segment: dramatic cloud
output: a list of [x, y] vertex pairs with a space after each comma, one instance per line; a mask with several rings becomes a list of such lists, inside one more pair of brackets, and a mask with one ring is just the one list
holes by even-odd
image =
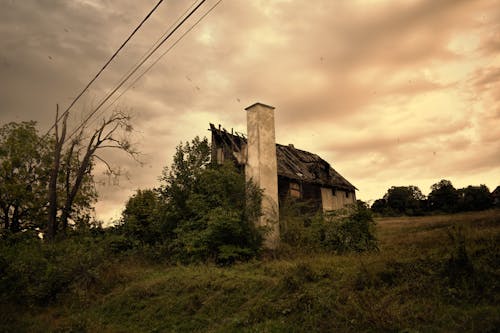
[[[127, 92], [113, 107], [125, 108], [135, 116], [135, 141], [142, 154], [143, 167], [125, 156], [109, 153], [110, 160], [122, 169], [124, 176], [117, 181], [101, 175], [105, 168], [97, 167], [101, 198], [97, 208], [98, 215], [105, 219], [118, 215], [126, 199], [135, 189], [156, 186], [162, 168], [170, 163], [176, 145], [197, 135], [205, 136], [210, 121], [245, 133], [245, 107], [258, 100], [275, 106], [277, 141], [317, 153], [359, 188], [358, 198], [369, 200], [379, 198], [390, 185], [417, 185], [426, 193], [432, 184], [443, 178], [450, 179], [457, 187], [484, 183], [493, 189], [500, 181], [500, 14], [496, 0], [418, 0], [399, 2], [379, 0], [329, 1], [261, 1], [225, 0]], [[56, 102], [65, 108], [157, 1], [123, 0], [27, 1], [3, 0], [0, 16], [0, 123], [33, 119], [39, 122], [41, 130], [47, 130], [53, 121]], [[179, 0], [165, 2], [79, 103], [71, 116], [72, 127], [77, 125], [190, 4]], [[159, 49], [158, 56], [172, 46], [171, 41]], [[216, 1], [208, 0], [205, 11]]]

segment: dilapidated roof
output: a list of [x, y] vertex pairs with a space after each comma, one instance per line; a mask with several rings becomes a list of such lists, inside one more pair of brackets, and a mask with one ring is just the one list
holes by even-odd
[[[331, 166], [330, 164], [317, 155], [313, 153], [298, 149], [291, 145], [286, 146], [276, 143], [277, 167], [278, 176], [284, 177], [300, 181], [336, 188], [353, 190], [357, 188], [348, 181], [335, 170]], [[217, 128], [212, 124], [210, 124], [210, 130], [215, 140], [233, 151], [240, 152], [243, 144], [247, 142], [245, 135], [235, 132], [230, 133], [221, 127]]]
[[304, 181], [321, 185], [353, 190], [357, 188], [353, 185], [342, 176], [338, 172], [332, 168], [330, 164], [317, 155], [303, 150], [298, 149], [291, 145], [286, 146], [284, 145], [276, 144], [276, 149], [278, 165], [278, 175], [293, 179]]
[[491, 193], [492, 196], [496, 198], [499, 197], [500, 197], [500, 186], [497, 186], [495, 190]]

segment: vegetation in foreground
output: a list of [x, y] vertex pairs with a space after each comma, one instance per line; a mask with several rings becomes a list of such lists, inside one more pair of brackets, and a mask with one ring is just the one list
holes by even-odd
[[[278, 254], [277, 258], [237, 264], [227, 268], [209, 264], [175, 265], [148, 261], [140, 254], [123, 256], [116, 253], [116, 243], [95, 236], [64, 240], [40, 251], [51, 251], [52, 256], [43, 256], [31, 251], [32, 262], [17, 268], [31, 271], [23, 277], [39, 282], [18, 295], [15, 286], [10, 286], [10, 301], [2, 297], [0, 331], [31, 332], [181, 332], [192, 331], [215, 332], [268, 332], [393, 331], [416, 332], [448, 331], [493, 332], [500, 326], [500, 259], [500, 210], [435, 216], [379, 219], [376, 229], [379, 251], [339, 255], [290, 249]], [[2, 274], [2, 295], [6, 294], [6, 277]], [[61, 283], [72, 276], [69, 286]], [[22, 256], [22, 246], [18, 245], [18, 256]], [[48, 264], [53, 266], [50, 270], [40, 268]], [[37, 266], [45, 276], [37, 276]], [[8, 263], [0, 262], [2, 269]]]
[[[295, 203], [280, 206], [282, 246], [278, 253], [260, 253], [260, 245], [264, 231], [253, 226], [260, 213], [261, 193], [231, 165], [216, 166], [210, 163], [208, 142], [199, 138], [178, 147], [171, 169], [165, 168], [158, 188], [139, 191], [128, 201], [119, 227], [104, 230], [91, 220], [91, 215], [95, 194], [92, 173], [93, 159], [72, 158], [73, 149], [80, 141], [74, 141], [68, 151], [55, 153], [49, 148], [52, 139], [38, 136], [34, 123], [8, 124], [0, 129], [0, 218], [2, 222], [0, 249], [0, 330], [9, 332], [82, 331], [134, 332], [139, 331], [355, 331], [391, 330], [398, 331], [468, 330], [493, 331], [498, 325], [498, 233], [499, 211], [404, 220], [381, 220], [376, 234], [371, 212], [363, 202], [340, 214], [303, 214], [305, 210]], [[422, 206], [449, 213], [465, 209], [484, 209], [491, 206], [489, 189], [480, 187], [458, 192], [443, 180], [428, 199], [413, 195], [417, 189], [392, 188], [386, 202], [390, 214], [397, 206], [399, 214], [418, 215]], [[59, 172], [50, 167], [60, 156], [65, 162]], [[435, 205], [458, 199], [466, 205]], [[48, 241], [39, 240], [38, 232], [46, 230]], [[132, 152], [126, 143], [121, 149]], [[39, 145], [46, 138], [48, 145]]]

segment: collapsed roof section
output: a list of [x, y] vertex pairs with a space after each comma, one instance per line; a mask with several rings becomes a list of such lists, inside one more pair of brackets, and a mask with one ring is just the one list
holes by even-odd
[[[332, 168], [330, 164], [315, 154], [302, 150], [296, 148], [292, 145], [284, 146], [286, 145], [276, 144], [276, 151], [278, 176], [284, 177], [295, 180], [340, 189], [345, 189], [353, 191], [358, 189]], [[236, 132], [229, 132], [220, 126], [217, 128], [212, 124], [210, 124], [210, 130], [212, 133], [212, 145], [216, 145], [211, 149], [223, 148], [225, 156], [230, 157], [238, 164], [243, 165], [247, 141], [244, 134]], [[216, 152], [212, 155], [214, 159], [217, 155]]]

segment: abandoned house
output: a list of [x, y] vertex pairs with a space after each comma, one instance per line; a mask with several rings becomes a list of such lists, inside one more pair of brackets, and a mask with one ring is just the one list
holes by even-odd
[[264, 240], [264, 247], [271, 249], [276, 249], [279, 243], [280, 236], [279, 225], [279, 202], [289, 196], [309, 201], [319, 209], [326, 211], [338, 209], [356, 201], [355, 192], [356, 188], [331, 167], [330, 164], [315, 154], [295, 148], [293, 145], [284, 146], [275, 143], [274, 107], [259, 103], [255, 103], [245, 109], [247, 116], [247, 135], [228, 131], [210, 124], [210, 130], [212, 134], [212, 161], [216, 161], [221, 164], [228, 160], [233, 161], [245, 175], [246, 179], [251, 180], [263, 191], [262, 210], [262, 215], [256, 223], [269, 229]]
[[[229, 132], [220, 126], [216, 127], [210, 123], [212, 147], [212, 160], [220, 164], [227, 160], [231, 160], [244, 172], [248, 175], [246, 168], [251, 167], [252, 151], [256, 154], [262, 154], [262, 140], [272, 141], [272, 145], [275, 149], [275, 156], [260, 156], [260, 158], [276, 159], [276, 172], [268, 167], [266, 171], [277, 174], [277, 183], [278, 201], [280, 202], [288, 196], [310, 202], [314, 208], [327, 211], [341, 208], [356, 201], [355, 187], [335, 170], [331, 166], [331, 165], [316, 154], [295, 148], [292, 144], [286, 145], [276, 144], [274, 140], [274, 108], [260, 103], [256, 103], [246, 109], [249, 113], [256, 112], [256, 119], [247, 119], [247, 132], [250, 136], [255, 133], [258, 137], [253, 140], [238, 132]], [[273, 119], [264, 119], [263, 113], [268, 113]], [[249, 146], [249, 142], [255, 144], [256, 150]], [[258, 171], [257, 175], [262, 177], [262, 171]], [[265, 188], [260, 181], [261, 188]]]

